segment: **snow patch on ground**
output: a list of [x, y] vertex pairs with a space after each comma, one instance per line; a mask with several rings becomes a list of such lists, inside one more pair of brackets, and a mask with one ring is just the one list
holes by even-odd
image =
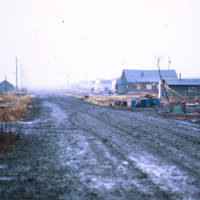
[[18, 124], [29, 125], [31, 125], [39, 122], [41, 120], [37, 119], [36, 120], [30, 121], [24, 121], [18, 122]]
[[9, 177], [3, 176], [4, 177], [0, 177], [0, 181], [10, 181], [14, 179], [13, 177]]
[[93, 188], [99, 189], [100, 187], [104, 187], [105, 189], [109, 189], [108, 190], [113, 188], [114, 186], [115, 188], [115, 182], [113, 180], [99, 177], [95, 176], [97, 177], [92, 177], [91, 181], [93, 186]]
[[3, 169], [9, 167], [5, 164], [0, 164], [0, 169]]
[[180, 193], [180, 191], [182, 191], [186, 192], [191, 193], [192, 190], [186, 181], [187, 181], [188, 177], [188, 175], [182, 172], [178, 167], [174, 166], [159, 164], [161, 165], [156, 164], [156, 162], [153, 162], [145, 156], [137, 157], [134, 155], [129, 155], [129, 160], [134, 162], [136, 166], [142, 170], [144, 172], [151, 178], [154, 183], [158, 185], [161, 189], [165, 190], [169, 190], [173, 192], [174, 193]]
[[52, 108], [51, 109], [51, 114], [52, 118], [53, 118], [58, 122], [62, 122], [66, 117], [66, 113], [61, 110], [56, 104], [48, 102], [47, 100], [45, 103], [44, 101], [44, 106]]

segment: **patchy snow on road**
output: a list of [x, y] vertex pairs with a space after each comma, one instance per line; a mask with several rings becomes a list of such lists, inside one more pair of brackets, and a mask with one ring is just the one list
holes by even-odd
[[9, 167], [5, 164], [0, 164], [0, 169], [3, 169]]
[[147, 174], [152, 180], [155, 184], [160, 185], [158, 186], [164, 190], [169, 191], [176, 194], [177, 193], [178, 193], [182, 194], [184, 190], [184, 194], [191, 195], [193, 192], [193, 186], [189, 185], [188, 186], [188, 181], [189, 177], [187, 173], [182, 171], [176, 166], [172, 166], [165, 164], [167, 163], [163, 164], [162, 163], [156, 164], [155, 159], [156, 158], [150, 158], [150, 156], [138, 155], [136, 155], [132, 154], [134, 155], [129, 155], [130, 162], [131, 161], [133, 161], [135, 165]]
[[17, 122], [18, 124], [27, 125], [32, 125], [39, 122], [41, 120], [37, 119], [36, 120], [30, 121], [23, 121]]
[[8, 177], [2, 176], [4, 177], [0, 177], [0, 181], [4, 181], [2, 182], [7, 181], [11, 181], [15, 179], [12, 177]]
[[62, 108], [58, 108], [60, 107], [54, 103], [50, 103], [49, 101], [45, 101], [43, 104], [44, 106], [50, 108], [51, 110], [51, 117], [55, 120], [57, 121], [55, 122], [61, 122], [65, 119], [66, 115], [67, 114], [60, 109]]
[[107, 178], [108, 179], [104, 178], [103, 178], [99, 176], [100, 177], [92, 177], [91, 180], [91, 188], [101, 189], [102, 188], [106, 188], [104, 189], [109, 190], [115, 187], [116, 183], [115, 184], [115, 180]]

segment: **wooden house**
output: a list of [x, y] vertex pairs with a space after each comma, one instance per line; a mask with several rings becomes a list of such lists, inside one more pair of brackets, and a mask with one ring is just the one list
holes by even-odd
[[[150, 93], [158, 93], [158, 90], [160, 79], [159, 71], [157, 70], [125, 70], [127, 69], [123, 70], [121, 78], [117, 80], [116, 87], [116, 92], [119, 94], [126, 94], [128, 93], [135, 94], [143, 92]], [[167, 80], [174, 79], [179, 79], [175, 70], [161, 70], [160, 72], [163, 79]]]
[[185, 97], [200, 97], [200, 79], [188, 79], [184, 78], [186, 79], [180, 79], [168, 80], [166, 81], [169, 86], [180, 94]]

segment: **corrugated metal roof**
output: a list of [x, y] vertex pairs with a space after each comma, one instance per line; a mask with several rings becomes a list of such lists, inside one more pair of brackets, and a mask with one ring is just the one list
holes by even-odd
[[200, 85], [200, 79], [174, 79], [170, 80], [166, 80], [167, 84], [170, 85]]
[[[126, 78], [127, 82], [159, 82], [160, 80], [159, 71], [157, 70], [128, 70], [127, 69], [123, 70], [123, 71]], [[178, 77], [175, 70], [160, 70], [162, 75], [163, 79], [177, 79]]]

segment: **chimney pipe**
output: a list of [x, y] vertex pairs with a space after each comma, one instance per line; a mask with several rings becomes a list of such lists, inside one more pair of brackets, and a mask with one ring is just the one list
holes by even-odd
[[179, 78], [181, 81], [181, 73], [179, 73]]

